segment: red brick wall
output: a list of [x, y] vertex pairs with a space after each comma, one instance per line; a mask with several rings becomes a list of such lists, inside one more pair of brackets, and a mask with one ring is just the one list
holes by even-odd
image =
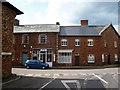
[[[22, 35], [24, 34], [14, 34], [15, 38], [15, 42], [14, 47], [15, 53], [14, 51], [15, 55], [14, 58], [15, 56], [13, 63], [14, 67], [16, 65], [21, 65], [22, 59], [22, 52], [28, 52], [28, 59], [31, 59], [31, 55], [30, 50], [31, 52], [33, 47], [34, 48], [42, 48], [40, 49], [44, 48], [42, 49], [48, 48], [52, 48], [54, 53], [56, 53], [56, 33], [32, 33], [27, 35], [29, 35], [29, 45], [28, 43], [24, 49], [24, 44], [22, 44]], [[47, 35], [47, 44], [39, 44], [38, 37], [39, 39], [39, 34], [43, 34]], [[32, 48], [31, 47], [32, 45]]]
[[[13, 31], [13, 27], [14, 19], [16, 15], [16, 13], [10, 9], [4, 6], [2, 6], [2, 52], [13, 52], [13, 46], [12, 45], [13, 41], [12, 43], [13, 33], [12, 34]], [[7, 77], [11, 75], [11, 67], [12, 55], [10, 56], [2, 56], [2, 73], [3, 77]]]

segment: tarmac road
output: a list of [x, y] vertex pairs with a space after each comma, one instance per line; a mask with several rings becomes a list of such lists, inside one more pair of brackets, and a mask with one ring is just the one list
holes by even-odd
[[20, 76], [21, 78], [15, 81], [5, 84], [3, 84], [3, 90], [6, 89], [12, 89], [16, 90], [18, 89], [23, 90], [21, 89], [28, 90], [30, 89], [35, 90], [59, 90], [57, 89], [64, 90], [108, 90], [106, 89], [115, 90], [119, 90], [118, 88], [120, 85], [118, 85], [119, 83], [119, 79], [118, 81], [120, 74], [119, 76], [118, 68], [114, 68], [98, 69], [64, 69], [48, 69], [44, 70], [40, 69], [32, 69], [18, 68], [14, 68], [13, 67], [12, 72]]

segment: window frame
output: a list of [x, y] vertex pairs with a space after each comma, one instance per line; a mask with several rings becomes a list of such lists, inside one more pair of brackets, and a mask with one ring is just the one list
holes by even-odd
[[[39, 44], [47, 44], [47, 35], [45, 34], [39, 34], [39, 39], [38, 37], [39, 43]], [[42, 39], [43, 35], [44, 37], [44, 43], [43, 43], [41, 39]]]
[[107, 42], [108, 41], [104, 40], [104, 45], [105, 49], [107, 46]]
[[105, 54], [102, 54], [102, 62], [105, 62]]
[[67, 46], [68, 44], [68, 40], [66, 39], [61, 39], [61, 46]]
[[114, 47], [117, 48], [117, 43], [118, 42], [114, 41]]
[[23, 34], [22, 37], [22, 44], [29, 44], [29, 35], [27, 34]]
[[72, 62], [72, 53], [70, 52], [59, 52], [58, 55], [58, 63], [69, 64], [73, 63]]
[[[88, 63], [95, 63], [95, 56], [94, 54], [88, 54]], [[90, 60], [93, 58], [94, 60]], [[91, 55], [91, 59], [90, 57]]]
[[114, 54], [114, 58], [115, 62], [118, 61], [118, 55], [116, 54]]
[[[89, 39], [87, 40], [88, 46], [92, 47], [90, 46], [94, 46], [94, 40], [93, 39]], [[89, 43], [92, 42], [91, 44]]]
[[80, 40], [79, 39], [75, 39], [75, 46], [80, 46]]

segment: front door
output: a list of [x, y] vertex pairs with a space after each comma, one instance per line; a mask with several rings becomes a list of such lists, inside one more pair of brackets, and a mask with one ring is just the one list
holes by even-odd
[[25, 65], [25, 63], [27, 59], [27, 52], [23, 52], [22, 55], [22, 65]]
[[110, 53], [108, 53], [108, 64], [110, 64]]
[[75, 56], [75, 66], [79, 66], [80, 61], [80, 57], [79, 56]]

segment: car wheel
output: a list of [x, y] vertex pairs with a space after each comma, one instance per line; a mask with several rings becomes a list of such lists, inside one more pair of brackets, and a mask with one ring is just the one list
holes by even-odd
[[31, 66], [26, 66], [27, 69], [31, 68], [29, 67]]
[[42, 65], [42, 69], [45, 69], [44, 65], [43, 67]]

